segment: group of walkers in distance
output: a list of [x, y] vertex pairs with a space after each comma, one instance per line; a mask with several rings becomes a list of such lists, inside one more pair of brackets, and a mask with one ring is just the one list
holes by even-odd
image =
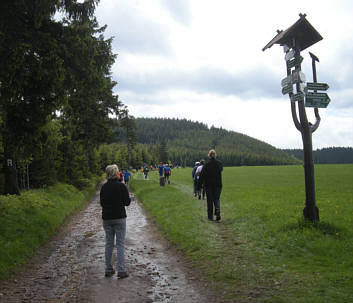
[[208, 220], [213, 221], [215, 214], [217, 222], [221, 219], [220, 210], [220, 197], [222, 189], [222, 174], [223, 166], [221, 162], [216, 159], [216, 153], [213, 149], [208, 152], [209, 161], [206, 164], [204, 160], [197, 161], [192, 171], [192, 175], [194, 187], [194, 196], [199, 198], [199, 200], [204, 199], [206, 193], [207, 201], [207, 208]]
[[[160, 177], [160, 183], [162, 187], [165, 183], [171, 184], [170, 183], [170, 179], [172, 167], [172, 165], [167, 163], [165, 164], [164, 165], [161, 161], [158, 167], [154, 166], [158, 169]], [[147, 179], [149, 171], [153, 169], [154, 167], [151, 165], [149, 168], [148, 165], [145, 165], [142, 170], [144, 175], [144, 178]]]
[[160, 185], [163, 186], [167, 183], [170, 184], [171, 169], [171, 165], [167, 164], [169, 163], [164, 164], [161, 161], [158, 167], [159, 174], [160, 178]]
[[[110, 277], [115, 274], [115, 270], [112, 264], [112, 255], [115, 242], [117, 249], [117, 275], [118, 279], [127, 278], [128, 274], [125, 267], [125, 248], [126, 226], [126, 212], [125, 207], [130, 205], [131, 201], [128, 189], [129, 182], [131, 174], [128, 170], [124, 170], [124, 172], [120, 172], [117, 165], [113, 164], [106, 167], [106, 172], [107, 180], [102, 186], [100, 193], [100, 203], [102, 207], [102, 212], [103, 226], [105, 233], [105, 277]], [[192, 171], [192, 175], [194, 182], [194, 196], [199, 198], [200, 200], [207, 196], [207, 210], [208, 220], [213, 221], [215, 215], [218, 222], [221, 218], [220, 213], [220, 198], [222, 187], [222, 173], [223, 167], [221, 162], [216, 159], [216, 153], [213, 149], [208, 152], [209, 161], [205, 163], [204, 159], [196, 163]], [[163, 186], [166, 182], [170, 185], [171, 165], [160, 162], [158, 169], [160, 180], [160, 185]], [[149, 171], [148, 166], [144, 166], [143, 171], [146, 179]]]

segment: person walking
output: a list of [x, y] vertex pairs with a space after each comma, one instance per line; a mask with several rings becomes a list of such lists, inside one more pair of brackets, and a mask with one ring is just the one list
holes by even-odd
[[147, 180], [149, 170], [148, 166], [146, 165], [143, 170], [145, 180], [146, 178]]
[[129, 182], [131, 174], [128, 170], [125, 170], [123, 174], [124, 174], [124, 182], [127, 187], [129, 186]]
[[218, 222], [221, 218], [220, 213], [220, 197], [222, 189], [222, 174], [223, 166], [221, 162], [216, 159], [216, 154], [215, 150], [211, 149], [208, 154], [209, 160], [203, 167], [201, 174], [201, 178], [200, 182], [204, 184], [206, 190], [207, 202], [207, 207], [208, 219], [212, 221], [214, 217], [213, 214], [213, 207], [215, 210], [216, 219]]
[[204, 159], [200, 160], [199, 166], [197, 168], [195, 173], [196, 183], [197, 183], [196, 186], [197, 190], [196, 190], [198, 197], [199, 200], [201, 200], [201, 195], [203, 200], [204, 200], [205, 194], [205, 187], [203, 183], [201, 178], [200, 178], [203, 167], [205, 163]]
[[169, 185], [170, 184], [171, 168], [168, 164], [168, 162], [164, 167], [164, 173], [165, 183], [166, 181]]
[[159, 166], [158, 167], [159, 174], [160, 178], [160, 186], [164, 186], [165, 184], [164, 171], [164, 167], [163, 162], [160, 162]]
[[103, 184], [100, 193], [100, 203], [102, 207], [102, 211], [103, 227], [105, 231], [105, 277], [110, 277], [116, 273], [112, 265], [112, 254], [114, 246], [114, 241], [116, 237], [117, 253], [117, 260], [118, 264], [117, 268], [118, 274], [117, 273], [118, 278], [124, 278], [128, 277], [125, 266], [125, 257], [124, 253], [125, 249], [126, 221], [126, 213], [125, 206], [129, 206], [131, 201], [127, 188], [124, 184], [119, 181], [120, 177], [118, 166], [114, 164], [106, 167], [107, 182]]
[[193, 167], [192, 174], [193, 183], [194, 197], [198, 196], [197, 195], [197, 186], [198, 180], [196, 178], [195, 174], [198, 167], [200, 163], [201, 162], [196, 161], [198, 162], [195, 162], [195, 166]]

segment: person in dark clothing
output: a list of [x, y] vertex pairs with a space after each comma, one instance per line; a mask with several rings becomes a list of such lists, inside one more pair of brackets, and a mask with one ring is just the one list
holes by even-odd
[[192, 171], [193, 187], [194, 195], [196, 198], [197, 194], [197, 191], [198, 181], [195, 175], [197, 169], [200, 164], [200, 162], [195, 162], [195, 166], [194, 166]]
[[115, 237], [116, 239], [118, 263], [118, 278], [124, 278], [128, 277], [125, 267], [125, 258], [124, 254], [125, 246], [126, 224], [126, 213], [125, 206], [130, 205], [131, 200], [126, 186], [120, 182], [120, 174], [117, 165], [113, 164], [106, 167], [107, 182], [103, 184], [100, 193], [100, 203], [102, 207], [102, 211], [103, 227], [105, 231], [106, 244], [105, 245], [105, 276], [108, 277], [114, 275], [115, 271], [111, 263]]
[[206, 191], [207, 201], [207, 205], [208, 219], [213, 221], [213, 208], [215, 208], [216, 219], [218, 222], [221, 218], [220, 213], [220, 197], [222, 189], [222, 174], [223, 166], [221, 162], [216, 159], [216, 152], [212, 149], [208, 153], [209, 160], [203, 167], [200, 178], [205, 187]]
[[200, 160], [200, 163], [195, 173], [195, 177], [197, 181], [197, 191], [198, 199], [201, 200], [201, 195], [203, 200], [204, 200], [205, 194], [205, 187], [203, 183], [201, 178], [200, 178], [205, 161], [204, 160]]
[[161, 161], [158, 167], [160, 179], [160, 186], [164, 186], [165, 184], [164, 169], [163, 161], [162, 163]]
[[147, 180], [149, 170], [148, 166], [146, 165], [143, 170], [145, 180], [146, 178]]

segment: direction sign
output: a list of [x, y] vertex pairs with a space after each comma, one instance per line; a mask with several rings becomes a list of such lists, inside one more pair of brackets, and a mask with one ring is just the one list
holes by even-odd
[[301, 56], [297, 57], [289, 61], [287, 61], [287, 66], [288, 68], [292, 68], [296, 66], [296, 65], [300, 65], [302, 63], [303, 59], [303, 58], [304, 57]]
[[287, 94], [291, 92], [293, 92], [293, 87], [290, 83], [290, 85], [284, 86], [282, 89], [282, 93], [283, 95]]
[[291, 96], [291, 102], [299, 101], [303, 101], [304, 99], [304, 94], [302, 92], [298, 92], [300, 93], [294, 94]]
[[330, 101], [330, 100], [329, 96], [325, 93], [321, 93], [307, 92], [305, 96], [305, 106], [307, 107], [326, 108]]
[[287, 76], [286, 78], [282, 79], [281, 84], [282, 87], [284, 87], [292, 84], [292, 75]]
[[311, 82], [307, 82], [307, 89], [310, 90], [324, 90], [324, 91], [328, 89], [329, 87], [330, 86], [326, 83], [319, 83]]

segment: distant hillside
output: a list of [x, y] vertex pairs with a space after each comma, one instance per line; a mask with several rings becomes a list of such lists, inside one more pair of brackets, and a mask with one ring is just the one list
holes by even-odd
[[[313, 151], [313, 155], [314, 163], [329, 164], [338, 164], [353, 163], [353, 148], [349, 147], [332, 147], [328, 148], [318, 149]], [[293, 156], [303, 161], [303, 149], [286, 149], [282, 150]]]
[[255, 165], [278, 165], [297, 164], [301, 162], [294, 157], [266, 143], [236, 132], [226, 130], [221, 128], [209, 127], [202, 123], [194, 122], [184, 119], [146, 118], [136, 118], [138, 142], [143, 144], [156, 146], [163, 141], [167, 142], [168, 156], [169, 160], [176, 164], [191, 166], [196, 160], [205, 159], [209, 150], [213, 148], [217, 151], [218, 157], [223, 163], [226, 166]]

